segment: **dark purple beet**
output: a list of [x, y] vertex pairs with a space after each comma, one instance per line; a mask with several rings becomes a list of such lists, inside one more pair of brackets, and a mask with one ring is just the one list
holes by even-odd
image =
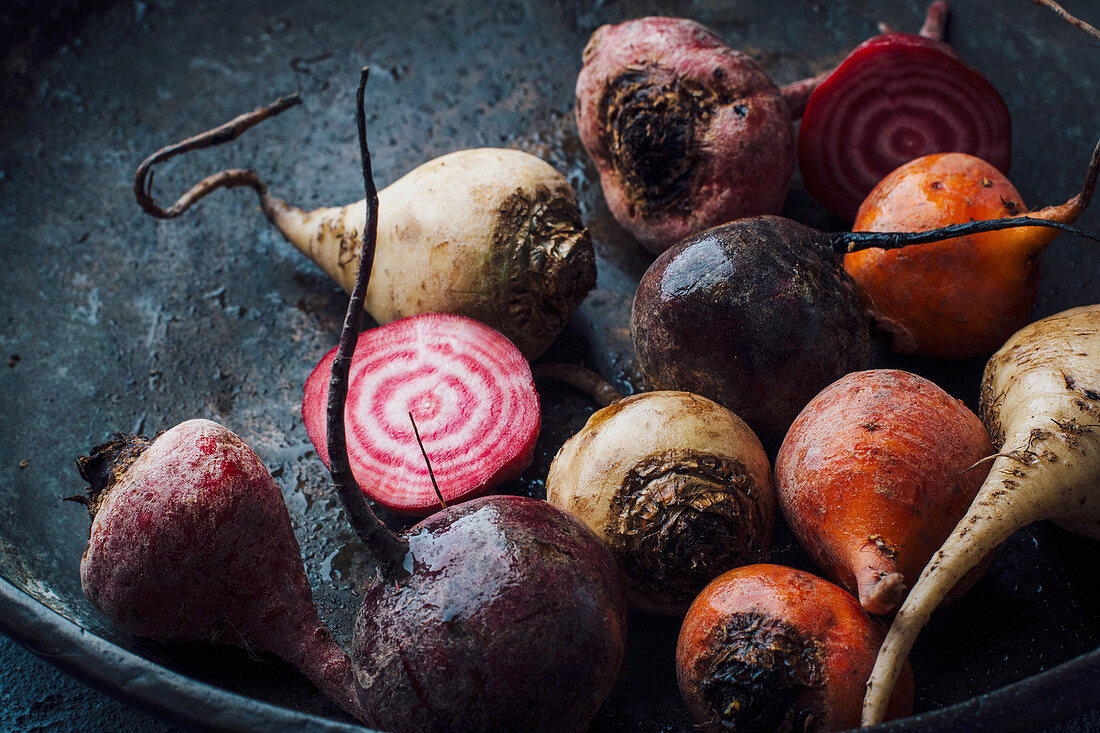
[[842, 254], [872, 247], [890, 249], [1022, 226], [1040, 226], [1064, 230], [1099, 241], [1100, 235], [1059, 222], [1029, 216], [973, 221], [920, 232], [846, 232], [824, 233], [779, 216], [762, 216], [737, 220], [696, 234], [661, 254], [642, 277], [633, 302], [631, 329], [638, 360], [651, 388], [684, 390], [706, 396], [736, 413], [766, 442], [780, 439], [799, 411], [823, 388], [849, 372], [868, 368], [871, 344], [870, 322], [853, 280], [842, 268]]
[[824, 387], [849, 372], [869, 366], [871, 341], [869, 322], [851, 278], [843, 271], [833, 243], [821, 232], [780, 217], [766, 216], [740, 220], [713, 228], [689, 238], [662, 254], [643, 276], [633, 302], [631, 329], [641, 368], [652, 388], [685, 390], [706, 396], [731, 409], [764, 438], [779, 438], [805, 404]]
[[615, 682], [624, 652], [625, 604], [615, 563], [603, 543], [585, 525], [544, 501], [514, 496], [489, 496], [449, 508], [424, 520], [407, 534], [410, 550], [405, 564], [410, 574], [402, 579], [381, 579], [366, 591], [355, 628], [352, 657], [358, 663], [359, 698], [370, 723], [386, 731], [473, 730], [576, 731], [585, 729]]

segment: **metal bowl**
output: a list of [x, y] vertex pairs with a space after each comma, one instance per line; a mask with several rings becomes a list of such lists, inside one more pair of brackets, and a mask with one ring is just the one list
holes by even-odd
[[[301, 387], [312, 366], [334, 343], [346, 300], [341, 291], [270, 229], [248, 191], [219, 192], [180, 220], [159, 223], [140, 214], [129, 189], [134, 166], [149, 152], [300, 88], [306, 103], [226, 146], [173, 161], [159, 170], [157, 187], [165, 199], [216, 168], [253, 167], [279, 195], [306, 207], [352, 202], [361, 196], [352, 102], [360, 66], [372, 66], [368, 119], [379, 186], [438, 154], [475, 146], [517, 147], [539, 155], [567, 174], [579, 195], [599, 256], [599, 284], [545, 359], [587, 363], [628, 390], [640, 388], [626, 320], [634, 287], [651, 259], [610, 217], [572, 119], [573, 87], [584, 42], [599, 24], [650, 14], [692, 16], [757, 58], [780, 84], [829, 68], [883, 23], [914, 30], [923, 16], [922, 2], [785, 3], [659, 2], [582, 4], [568, 2], [362, 3], [334, 0], [322, 5], [221, 1], [77, 3], [56, 43], [24, 43], [6, 56], [0, 129], [0, 240], [5, 266], [0, 274], [0, 412], [7, 420], [0, 447], [0, 628], [63, 668], [138, 706], [169, 718], [215, 729], [350, 729], [350, 721], [287, 665], [232, 649], [157, 645], [116, 631], [81, 595], [77, 564], [87, 541], [88, 514], [63, 500], [83, 487], [72, 459], [118, 430], [154, 433], [190, 417], [214, 418], [239, 434], [263, 457], [283, 490], [322, 615], [344, 642], [357, 604], [357, 580], [370, 571], [299, 420]], [[1100, 705], [1100, 609], [1095, 588], [1096, 545], [1041, 523], [1012, 537], [985, 578], [962, 600], [938, 612], [911, 655], [918, 683], [917, 715], [883, 730], [1029, 729]], [[948, 39], [1001, 90], [1014, 117], [1013, 182], [1033, 206], [1064, 200], [1078, 189], [1097, 129], [1095, 54], [1087, 38], [1037, 6], [956, 0]], [[595, 731], [689, 729], [671, 661], [680, 620], [631, 614], [625, 673], [593, 726]], [[1100, 299], [1093, 244], [1063, 237], [1047, 251], [1036, 317]], [[582, 396], [548, 385], [541, 388], [546, 420], [535, 464], [507, 490], [539, 496], [553, 452], [595, 409]], [[880, 354], [877, 363], [919, 372], [975, 406], [981, 361], [946, 363]], [[785, 214], [822, 228], [839, 229], [795, 180]], [[780, 527], [773, 560], [813, 568]], [[1079, 223], [1096, 230], [1100, 215], [1093, 210]]]

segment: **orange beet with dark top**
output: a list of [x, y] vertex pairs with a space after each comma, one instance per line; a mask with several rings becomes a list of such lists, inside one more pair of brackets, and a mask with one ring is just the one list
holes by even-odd
[[[857, 727], [866, 683], [885, 632], [846, 591], [809, 573], [777, 565], [759, 564], [734, 569], [713, 580], [694, 601], [683, 623], [677, 647], [677, 675], [681, 693], [699, 728], [705, 731], [831, 731]], [[888, 717], [903, 717], [912, 710], [914, 692], [912, 674], [907, 664], [889, 705]]]
[[[1028, 320], [1037, 295], [1040, 253], [1057, 235], [1057, 230], [1021, 227], [888, 250], [873, 248], [845, 255], [844, 267], [861, 289], [864, 302], [882, 330], [892, 335], [892, 347], [899, 352], [951, 358], [968, 358], [991, 353]], [[961, 152], [927, 155], [898, 167], [877, 185], [859, 209], [852, 231], [925, 231], [953, 224], [1023, 215], [1065, 223], [1074, 221], [1087, 206], [1096, 174], [1092, 167], [1083, 193], [1064, 204], [1029, 213], [1017, 190], [996, 167], [978, 158]]]
[[826, 388], [805, 407], [789, 430], [776, 458], [775, 473], [780, 508], [799, 542], [830, 578], [858, 595], [865, 610], [880, 614], [891, 612], [966, 511], [987, 474], [988, 466], [974, 464], [994, 452], [984, 426], [972, 411], [931, 382], [919, 376], [896, 370], [872, 370], [849, 374]]

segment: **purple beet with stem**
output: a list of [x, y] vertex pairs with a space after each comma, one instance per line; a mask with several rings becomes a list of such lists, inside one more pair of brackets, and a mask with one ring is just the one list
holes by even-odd
[[389, 731], [512, 730], [579, 731], [587, 727], [617, 678], [624, 652], [625, 603], [618, 572], [608, 549], [585, 525], [543, 501], [513, 496], [491, 496], [443, 509], [400, 536], [394, 534], [373, 514], [352, 474], [346, 446], [344, 413], [351, 357], [357, 343], [359, 317], [373, 259], [377, 222], [377, 199], [366, 141], [363, 96], [367, 73], [365, 68], [358, 91], [358, 126], [368, 207], [360, 269], [351, 295], [330, 382], [327, 429], [330, 469], [350, 522], [380, 566], [378, 576], [367, 586], [356, 624], [352, 653], [363, 711], [369, 724]]

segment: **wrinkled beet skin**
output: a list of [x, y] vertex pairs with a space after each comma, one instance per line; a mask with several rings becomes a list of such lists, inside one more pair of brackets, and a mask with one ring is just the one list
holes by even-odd
[[764, 439], [779, 439], [801, 409], [818, 391], [848, 372], [864, 369], [869, 365], [871, 341], [869, 322], [854, 285], [820, 232], [779, 217], [760, 217], [734, 222], [702, 232], [661, 255], [642, 277], [633, 303], [631, 330], [641, 368], [652, 389], [676, 389], [694, 392], [715, 400], [737, 414]]
[[[580, 138], [596, 164], [607, 204], [618, 222], [653, 253], [660, 253], [682, 239], [711, 226], [751, 215], [779, 213], [795, 166], [794, 125], [781, 91], [750, 57], [725, 45], [716, 34], [695, 22], [679, 18], [649, 17], [597, 29], [585, 49], [576, 88], [576, 116]], [[654, 109], [642, 99], [657, 98], [659, 113], [632, 114], [621, 106], [624, 96], [639, 104], [638, 108]], [[625, 163], [614, 151], [617, 140], [634, 152]], [[662, 191], [655, 201], [641, 189]], [[662, 160], [662, 165], [643, 170], [653, 160]], [[639, 178], [653, 184], [647, 187], [638, 186]]]
[[401, 580], [377, 583], [366, 591], [356, 624], [352, 655], [359, 667], [360, 699], [369, 723], [386, 731], [473, 730], [580, 731], [588, 725], [618, 676], [624, 649], [625, 603], [618, 573], [609, 551], [589, 529], [571, 516], [542, 501], [514, 496], [489, 496], [464, 503], [433, 515], [409, 531], [411, 575]]
[[282, 495], [270, 474], [253, 451], [225, 427], [206, 420], [190, 420], [160, 434], [103, 497], [93, 520], [88, 547], [80, 561], [83, 593], [114, 623], [132, 634], [163, 642], [202, 642], [223, 643], [276, 654], [301, 669], [340, 706], [358, 716], [350, 664], [318, 617]]

